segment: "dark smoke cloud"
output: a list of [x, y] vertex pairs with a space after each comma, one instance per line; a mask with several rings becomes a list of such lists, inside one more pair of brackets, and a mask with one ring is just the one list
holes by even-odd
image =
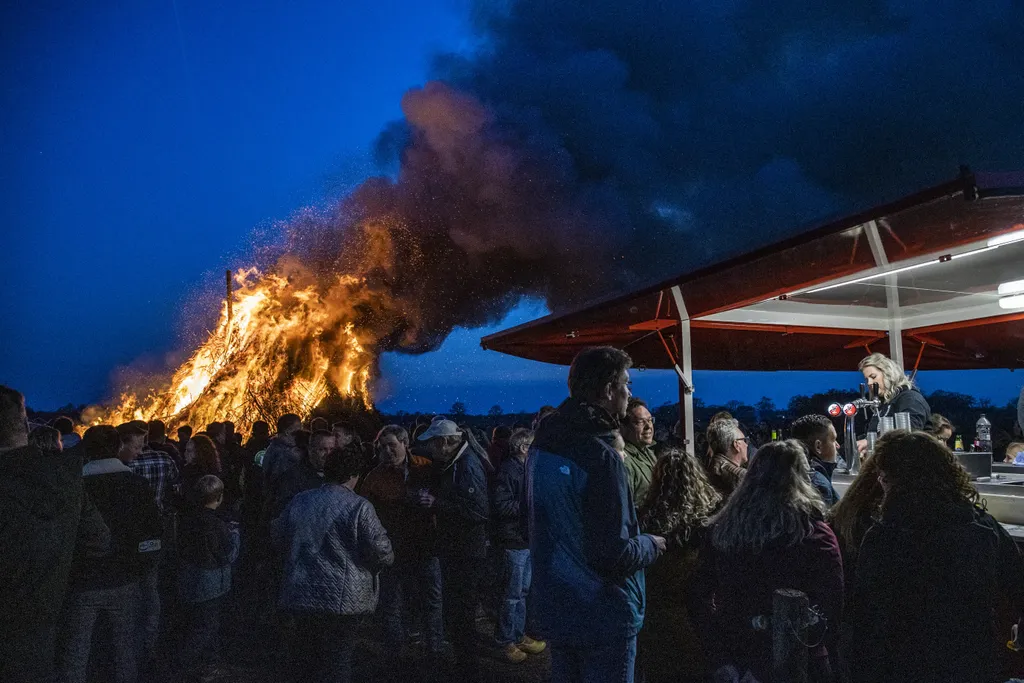
[[825, 216], [874, 204], [952, 176], [961, 162], [985, 169], [1024, 168], [1024, 48], [1024, 3], [1015, 0], [902, 2], [665, 2], [661, 0], [524, 0], [477, 5], [474, 16], [483, 48], [471, 56], [443, 55], [436, 61], [436, 81], [406, 94], [402, 103], [404, 118], [384, 130], [376, 148], [383, 164], [398, 167], [397, 177], [370, 180], [328, 213], [307, 212], [292, 222], [289, 252], [321, 278], [340, 271], [364, 274], [369, 284], [359, 322], [373, 330], [381, 348], [418, 352], [434, 348], [457, 325], [475, 326], [495, 320], [524, 293], [541, 294], [557, 309], [763, 244]]

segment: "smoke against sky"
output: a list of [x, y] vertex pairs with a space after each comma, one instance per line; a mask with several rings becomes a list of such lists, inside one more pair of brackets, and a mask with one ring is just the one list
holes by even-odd
[[[637, 285], [775, 239], [822, 217], [887, 200], [952, 176], [961, 162], [979, 169], [1024, 168], [1024, 52], [1018, 48], [1024, 10], [1020, 2], [841, 2], [809, 7], [804, 3], [691, 3], [524, 0], [473, 6], [476, 52], [446, 51], [434, 58], [433, 81], [392, 98], [402, 112], [375, 141], [378, 159], [391, 175], [370, 180], [334, 206], [300, 211], [287, 225], [285, 269], [299, 267], [321, 278], [338, 271], [364, 273], [376, 304], [363, 309], [362, 324], [373, 330], [382, 348], [418, 352], [435, 348], [453, 328], [494, 323], [524, 295], [540, 296], [557, 310], [615, 289]], [[299, 84], [345, 88], [340, 62], [315, 72], [318, 56], [336, 49], [325, 34], [305, 40], [294, 70], [273, 69], [266, 78], [292, 84], [278, 88], [273, 105], [315, 111], [319, 104]], [[263, 138], [297, 151], [337, 147], [328, 137], [318, 142], [264, 126]], [[170, 349], [172, 340], [140, 332], [121, 358], [138, 356], [140, 349]], [[272, 27], [251, 16], [248, 39], [224, 51], [253, 50], [260, 35], [274, 35]], [[413, 359], [423, 365], [449, 366], [459, 358], [443, 352]], [[187, 32], [202, 16], [184, 12], [185, 46], [195, 42]], [[151, 301], [174, 299], [163, 277]], [[251, 197], [266, 185], [233, 189]], [[236, 113], [259, 118], [260, 105]], [[390, 12], [389, 21], [401, 23], [408, 13]], [[347, 110], [339, 110], [335, 126], [343, 128]], [[97, 331], [84, 329], [87, 351]], [[213, 72], [229, 80], [230, 69]]]

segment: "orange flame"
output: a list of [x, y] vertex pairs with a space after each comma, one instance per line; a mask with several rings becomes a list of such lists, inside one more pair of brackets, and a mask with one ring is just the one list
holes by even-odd
[[[230, 419], [243, 430], [258, 419], [272, 420], [288, 411], [305, 416], [325, 399], [333, 387], [341, 396], [359, 398], [367, 408], [371, 407], [368, 388], [374, 357], [363, 345], [353, 323], [320, 296], [316, 285], [300, 286], [274, 272], [263, 275], [255, 268], [237, 272], [230, 321], [226, 301], [222, 302], [218, 326], [164, 386], [141, 399], [132, 392], [123, 394], [117, 407], [100, 412], [86, 423], [118, 423], [134, 419], [163, 419], [170, 424], [187, 423], [201, 427], [211, 422]], [[351, 276], [338, 276], [331, 294], [338, 288], [359, 289], [363, 281]]]

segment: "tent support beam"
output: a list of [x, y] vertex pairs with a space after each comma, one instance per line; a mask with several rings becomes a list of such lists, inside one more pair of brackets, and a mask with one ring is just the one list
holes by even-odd
[[[902, 339], [902, 324], [897, 275], [893, 274], [885, 277], [888, 314], [888, 331], [890, 351], [890, 356], [902, 369], [904, 366], [904, 359]], [[889, 265], [889, 261], [879, 234], [877, 221], [872, 220], [865, 224], [865, 230], [872, 253], [877, 266], [884, 267]]]
[[693, 405], [693, 395], [694, 391], [691, 346], [691, 336], [690, 319], [679, 286], [672, 286], [671, 291], [678, 312], [680, 324], [679, 363], [675, 363], [675, 369], [679, 379], [679, 387], [680, 423], [683, 428], [683, 436], [686, 451], [691, 455], [695, 455], [695, 435]]

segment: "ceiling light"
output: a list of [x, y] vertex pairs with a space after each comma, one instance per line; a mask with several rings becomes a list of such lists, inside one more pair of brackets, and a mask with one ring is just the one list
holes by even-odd
[[[1024, 229], [1018, 230], [989, 239], [987, 243], [989, 247], [994, 247], [1020, 241], [1024, 241]], [[1018, 224], [1013, 227], [1020, 227]]]
[[1019, 281], [1014, 281], [1003, 283], [998, 286], [998, 294], [1002, 296], [1015, 294], [1024, 293], [1024, 280], [1017, 280]]
[[1024, 308], [1024, 294], [1006, 297], [999, 299], [999, 307], [1005, 309], [1011, 309]]

